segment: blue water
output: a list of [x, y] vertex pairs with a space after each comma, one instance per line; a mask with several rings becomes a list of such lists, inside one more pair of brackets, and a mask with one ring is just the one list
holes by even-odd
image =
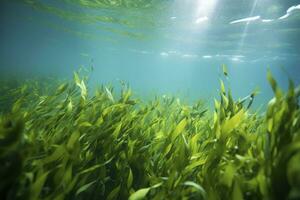
[[151, 98], [155, 95], [175, 95], [190, 102], [200, 98], [210, 100], [217, 96], [220, 78], [223, 78], [221, 64], [227, 64], [229, 75], [225, 82], [232, 90], [235, 98], [241, 98], [252, 92], [255, 88], [259, 88], [260, 93], [255, 100], [255, 107], [266, 104], [273, 95], [271, 89], [266, 80], [266, 72], [269, 68], [281, 86], [286, 89], [288, 85], [288, 78], [292, 79], [296, 84], [300, 84], [300, 1], [290, 0], [181, 0], [150, 1], [141, 6], [101, 6], [99, 3], [106, 1], [53, 1], [37, 0], [9, 1], [1, 1], [0, 14], [1, 27], [0, 32], [0, 63], [1, 77], [13, 74], [26, 77], [39, 76], [55, 76], [60, 78], [71, 77], [73, 71], [83, 66], [94, 66], [89, 85], [92, 89], [97, 84], [106, 84], [110, 83], [118, 87], [120, 79], [129, 83], [133, 90], [135, 95], [143, 99]]

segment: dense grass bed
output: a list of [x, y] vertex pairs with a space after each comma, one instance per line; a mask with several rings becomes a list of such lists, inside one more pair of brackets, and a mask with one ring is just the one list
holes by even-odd
[[111, 88], [102, 86], [93, 94], [88, 94], [85, 77], [81, 77], [75, 72], [73, 81], [66, 81], [59, 85], [53, 81], [51, 86], [40, 82], [30, 81], [19, 84], [7, 84], [4, 80], [1, 85], [0, 150], [0, 199], [46, 199], [50, 200], [71, 199], [129, 199], [133, 200], [144, 199], [231, 199], [235, 200], [246, 199], [300, 199], [300, 117], [298, 97], [300, 92], [290, 82], [290, 88], [286, 93], [280, 90], [269, 72], [268, 79], [274, 92], [274, 98], [270, 100], [265, 114], [259, 114], [249, 110], [254, 94], [242, 100], [234, 100], [221, 80], [220, 97], [214, 101], [214, 111], [209, 111], [201, 101], [191, 106], [182, 104], [178, 99], [169, 97], [156, 98], [146, 103], [133, 98], [128, 87], [123, 85], [121, 95], [114, 94]]

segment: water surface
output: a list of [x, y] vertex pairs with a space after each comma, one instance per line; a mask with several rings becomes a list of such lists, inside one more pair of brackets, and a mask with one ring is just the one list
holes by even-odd
[[118, 87], [120, 79], [128, 82], [136, 95], [142, 98], [152, 98], [154, 94], [162, 95], [164, 94], [177, 95], [188, 101], [193, 101], [198, 98], [211, 99], [218, 94], [219, 80], [222, 76], [222, 63], [228, 66], [229, 76], [225, 83], [232, 88], [235, 98], [246, 96], [254, 89], [258, 87], [261, 91], [255, 102], [255, 106], [265, 105], [272, 95], [271, 90], [266, 79], [266, 72], [269, 67], [283, 88], [287, 88], [288, 78], [292, 79], [296, 84], [300, 84], [300, 72], [299, 68], [300, 54], [300, 1], [292, 0], [205, 0], [123, 1], [75, 1], [69, 0], [59, 1], [33, 0], [11, 1], [1, 1], [0, 14], [1, 25], [0, 34], [0, 63], [1, 75], [15, 74], [27, 77], [36, 76], [54, 76], [63, 78], [72, 76], [72, 72], [82, 66], [88, 67], [93, 66], [94, 70], [91, 76], [90, 87], [100, 83], [111, 83]]

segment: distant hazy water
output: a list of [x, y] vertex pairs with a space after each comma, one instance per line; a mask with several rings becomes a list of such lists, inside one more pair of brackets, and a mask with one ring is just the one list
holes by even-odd
[[266, 71], [269, 67], [282, 87], [287, 88], [289, 76], [296, 84], [300, 84], [300, 1], [282, 0], [254, 0], [250, 1], [230, 0], [192, 0], [138, 1], [106, 1], [44, 1], [38, 0], [8, 1], [1, 1], [0, 12], [1, 27], [0, 32], [0, 61], [1, 77], [11, 73], [23, 76], [55, 76], [63, 78], [72, 76], [72, 72], [82, 66], [94, 66], [94, 71], [91, 76], [90, 86], [92, 87], [97, 83], [111, 83], [117, 86], [120, 79], [128, 82], [137, 96], [144, 98], [150, 98], [155, 94], [161, 95], [166, 94], [176, 95], [188, 101], [192, 101], [199, 98], [211, 99], [217, 95], [219, 87], [219, 80], [222, 75], [221, 64], [227, 64], [229, 72], [229, 78], [224, 82], [230, 87], [235, 97], [244, 97], [257, 87], [261, 92], [255, 102], [255, 106], [265, 104], [273, 95], [266, 79]]

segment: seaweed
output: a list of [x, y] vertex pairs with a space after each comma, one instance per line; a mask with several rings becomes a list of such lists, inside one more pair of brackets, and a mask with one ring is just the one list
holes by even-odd
[[296, 88], [291, 80], [288, 92], [281, 90], [269, 71], [267, 77], [274, 93], [274, 98], [270, 100], [265, 115], [250, 109], [257, 90], [240, 100], [234, 100], [230, 91], [221, 79], [220, 86], [220, 98], [214, 100], [214, 110], [210, 110], [201, 100], [192, 106], [183, 104], [176, 97], [162, 96], [146, 102], [133, 98], [131, 89], [124, 83], [120, 94], [114, 93], [112, 87], [100, 86], [93, 94], [88, 90], [87, 77], [75, 72], [73, 80], [57, 81], [47, 84], [36, 81], [28, 81], [17, 84], [2, 84], [0, 91], [3, 95], [1, 99], [0, 136], [0, 187], [1, 199], [128, 199], [132, 200], [147, 199], [300, 199], [300, 193], [300, 135], [299, 88]]

